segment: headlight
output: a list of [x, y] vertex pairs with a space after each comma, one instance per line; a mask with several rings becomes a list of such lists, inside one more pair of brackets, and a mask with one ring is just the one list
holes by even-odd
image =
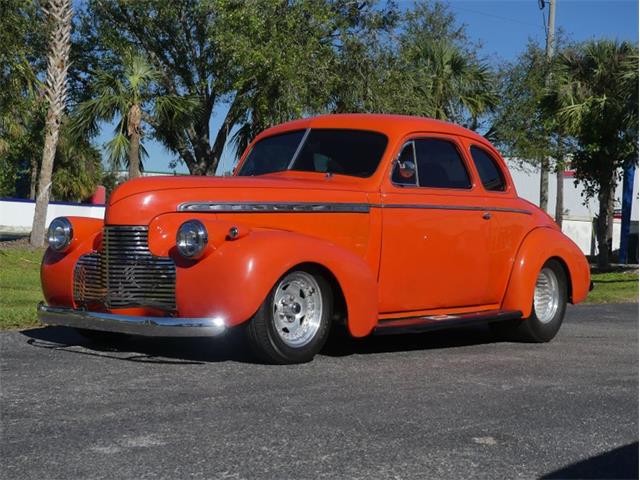
[[190, 220], [181, 225], [177, 233], [176, 242], [178, 250], [182, 256], [189, 258], [197, 258], [203, 253], [208, 241], [208, 235], [205, 227], [199, 220]]
[[62, 251], [68, 247], [73, 237], [73, 230], [72, 225], [68, 219], [64, 217], [57, 217], [50, 224], [47, 235], [48, 239], [48, 244], [51, 249], [55, 251]]

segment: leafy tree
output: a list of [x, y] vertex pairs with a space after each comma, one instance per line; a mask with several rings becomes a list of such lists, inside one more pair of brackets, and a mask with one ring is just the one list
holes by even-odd
[[44, 245], [46, 214], [49, 201], [53, 165], [58, 141], [61, 118], [66, 106], [67, 94], [67, 74], [71, 36], [72, 7], [71, 0], [50, 0], [47, 6], [46, 14], [51, 26], [49, 49], [47, 60], [47, 75], [45, 85], [45, 94], [48, 106], [45, 122], [45, 136], [44, 147], [38, 181], [38, 185], [34, 217], [30, 240], [32, 245], [40, 247]]
[[465, 34], [464, 28], [456, 23], [454, 16], [443, 3], [420, 3], [403, 15], [390, 9], [385, 16], [379, 17], [373, 27], [349, 38], [344, 42], [340, 57], [342, 64], [336, 73], [340, 76], [336, 98], [337, 111], [353, 111], [395, 113], [425, 116], [462, 123], [474, 129], [478, 127], [480, 117], [495, 107], [497, 100], [492, 73], [487, 65], [479, 59]]
[[576, 178], [584, 184], [587, 197], [597, 196], [599, 201], [599, 211], [596, 223], [596, 235], [598, 243], [598, 264], [602, 269], [609, 265], [609, 246], [607, 240], [609, 221], [608, 208], [620, 174], [620, 168], [630, 161], [637, 162], [638, 144], [638, 47], [628, 42], [620, 42], [609, 40], [595, 40], [584, 44], [560, 55], [554, 88], [549, 96], [550, 108], [555, 112], [559, 122], [572, 133], [577, 142], [573, 152], [572, 164], [576, 172]]
[[473, 130], [478, 127], [480, 116], [495, 107], [497, 103], [494, 77], [488, 65], [478, 58], [473, 48], [468, 41], [463, 27], [457, 25], [453, 15], [443, 4], [419, 4], [407, 14], [406, 25], [400, 39], [400, 58], [404, 66], [402, 70], [412, 97], [418, 102], [416, 110], [411, 113], [464, 124]]
[[337, 56], [345, 41], [380, 13], [372, 9], [372, 2], [322, 1], [290, 2], [274, 2], [270, 0], [254, 0], [246, 2], [236, 2], [232, 0], [212, 0], [207, 3], [208, 8], [218, 12], [218, 25], [214, 31], [214, 43], [219, 45], [219, 51], [231, 67], [229, 71], [230, 89], [228, 96], [230, 107], [223, 123], [223, 128], [235, 127], [234, 139], [237, 150], [242, 151], [253, 137], [269, 126], [306, 115], [327, 112], [336, 79], [340, 73]]
[[[374, 1], [353, 2], [349, 0], [278, 2], [259, 0], [240, 2], [229, 0], [186, 0], [178, 2], [158, 2], [151, 0], [132, 2], [103, 2], [92, 0], [83, 14], [82, 28], [85, 38], [82, 49], [87, 64], [100, 64], [102, 69], [110, 70], [123, 50], [130, 48], [143, 52], [161, 75], [157, 83], [158, 94], [188, 95], [198, 101], [198, 107], [188, 120], [176, 125], [159, 120], [154, 126], [154, 136], [179, 157], [192, 174], [214, 174], [225, 146], [233, 133], [236, 146], [241, 149], [256, 132], [274, 123], [321, 110], [327, 104], [328, 92], [335, 73], [330, 67], [338, 32], [373, 11]], [[220, 127], [215, 133], [210, 131], [211, 119], [218, 115]], [[79, 86], [87, 80], [79, 77]]]
[[[203, 8], [199, 0], [185, 0], [178, 2], [159, 2], [152, 0], [142, 0], [134, 2], [106, 2], [91, 0], [81, 15], [82, 46], [78, 49], [84, 53], [82, 61], [94, 71], [109, 72], [118, 68], [119, 58], [128, 50], [140, 51], [158, 74], [154, 91], [160, 96], [187, 97], [197, 100], [198, 104], [187, 118], [178, 123], [170, 115], [166, 120], [160, 116], [153, 116], [153, 135], [179, 156], [193, 174], [214, 173], [230, 128], [223, 128], [217, 134], [212, 145], [209, 126], [214, 107], [222, 101], [227, 90], [225, 75], [220, 75], [229, 64], [223, 66], [215, 45], [210, 41], [213, 35], [211, 31], [216, 26], [216, 12]], [[90, 80], [79, 75], [77, 82], [79, 89]]]
[[[42, 86], [37, 77], [45, 70], [41, 57], [46, 48], [46, 29], [42, 28], [43, 21], [41, 11], [35, 3], [22, 0], [2, 0], [3, 14], [0, 18], [0, 88], [0, 196], [11, 196], [21, 193], [24, 188], [31, 198], [35, 198], [35, 187], [42, 141], [40, 133], [46, 108], [40, 93]], [[36, 148], [40, 144], [40, 151]]]
[[[328, 0], [291, 1], [253, 0], [242, 2], [231, 0], [186, 0], [172, 3], [143, 0], [136, 2], [104, 2], [92, 0], [82, 15], [81, 29], [85, 39], [77, 50], [84, 53], [80, 63], [100, 66], [99, 70], [110, 71], [114, 69], [122, 52], [130, 48], [143, 52], [160, 75], [155, 86], [156, 94], [188, 96], [198, 100], [197, 110], [178, 125], [159, 120], [152, 124], [153, 135], [180, 158], [192, 174], [214, 174], [226, 143], [233, 137], [237, 150], [241, 150], [257, 133], [270, 125], [305, 115], [333, 111], [392, 112], [436, 116], [477, 126], [478, 118], [495, 104], [490, 71], [477, 57], [449, 10], [440, 3], [420, 4], [407, 15], [401, 15], [397, 7], [376, 1]], [[88, 79], [80, 75], [76, 83], [81, 97]], [[214, 117], [219, 130], [210, 132]]]
[[[554, 82], [555, 76], [548, 77], [549, 70], [555, 67], [547, 61], [544, 50], [531, 41], [523, 53], [512, 63], [505, 65], [499, 74], [500, 82], [499, 95], [501, 100], [496, 110], [489, 136], [501, 146], [505, 153], [523, 163], [539, 167], [547, 164], [551, 158], [555, 160], [555, 167], [560, 179], [565, 167], [563, 160], [571, 148], [572, 138], [558, 122], [554, 113], [546, 107], [546, 97], [549, 87]], [[556, 198], [556, 223], [561, 224], [563, 207], [562, 188], [563, 182], [559, 180]], [[540, 199], [540, 208], [547, 210], [548, 194], [548, 178], [541, 178]], [[561, 46], [563, 50], [569, 47]]]
[[194, 102], [189, 98], [176, 95], [157, 95], [153, 87], [160, 76], [141, 55], [129, 52], [124, 55], [122, 65], [110, 72], [102, 71], [96, 72], [94, 82], [89, 84], [93, 94], [91, 98], [80, 103], [74, 112], [73, 130], [81, 134], [96, 134], [100, 122], [110, 122], [117, 119], [114, 136], [106, 145], [111, 165], [114, 170], [126, 162], [129, 172], [129, 178], [135, 178], [140, 175], [141, 159], [145, 152], [142, 142], [143, 134], [143, 120], [154, 126], [159, 120], [174, 124], [193, 110]]
[[100, 183], [103, 174], [101, 154], [86, 138], [77, 138], [70, 130], [66, 117], [61, 127], [59, 144], [56, 153], [53, 175], [52, 191], [53, 199], [80, 202], [85, 200], [93, 194]]

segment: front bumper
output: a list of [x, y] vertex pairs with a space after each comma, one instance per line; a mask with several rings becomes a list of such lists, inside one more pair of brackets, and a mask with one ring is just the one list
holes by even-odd
[[38, 318], [43, 324], [55, 326], [63, 326], [93, 330], [150, 336], [183, 337], [201, 337], [216, 336], [225, 332], [226, 328], [224, 322], [219, 318], [198, 318], [152, 317], [123, 315], [77, 310], [69, 308], [53, 307], [40, 303], [37, 308]]

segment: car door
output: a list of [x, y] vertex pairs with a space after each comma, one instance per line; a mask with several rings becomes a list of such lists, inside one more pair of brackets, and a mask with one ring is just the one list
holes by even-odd
[[531, 216], [527, 210], [518, 205], [514, 207], [516, 196], [514, 188], [508, 172], [497, 153], [487, 146], [464, 139], [466, 149], [478, 175], [479, 185], [484, 191], [487, 203], [492, 215], [489, 247], [487, 251], [490, 263], [491, 281], [488, 285], [489, 290], [488, 294], [490, 302], [500, 302], [506, 289], [518, 249], [528, 231], [532, 228]]
[[444, 308], [483, 306], [489, 303], [489, 259], [486, 253], [490, 238], [490, 226], [481, 189], [476, 185], [477, 179], [467, 162], [460, 142], [455, 136], [437, 135], [419, 135], [406, 139], [392, 167], [390, 178], [385, 179], [381, 188], [382, 214], [382, 244], [379, 276], [380, 294], [380, 312], [384, 314], [408, 312]]

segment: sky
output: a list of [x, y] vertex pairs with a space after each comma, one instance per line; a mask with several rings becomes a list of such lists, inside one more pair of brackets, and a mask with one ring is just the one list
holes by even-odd
[[[460, 23], [464, 24], [471, 42], [480, 44], [480, 55], [490, 64], [497, 65], [502, 62], [514, 60], [523, 50], [529, 39], [533, 40], [543, 46], [545, 42], [545, 22], [537, 0], [506, 0], [496, 1], [474, 0], [451, 0], [446, 2]], [[578, 41], [604, 37], [638, 42], [638, 0], [556, 0], [556, 28], [564, 31], [571, 40]], [[148, 139], [145, 143], [149, 156], [145, 163], [145, 169], [149, 171], [169, 171], [168, 164], [176, 156], [154, 141]], [[227, 148], [217, 173], [232, 169], [234, 158]], [[113, 127], [106, 124], [95, 143], [99, 146], [103, 144], [110, 138]], [[213, 139], [225, 112], [216, 111], [210, 124]], [[410, 8], [414, 1], [398, 1], [400, 8]], [[189, 172], [184, 165], [179, 165], [176, 171], [180, 173]], [[548, 15], [548, 6], [544, 11], [544, 15]]]

